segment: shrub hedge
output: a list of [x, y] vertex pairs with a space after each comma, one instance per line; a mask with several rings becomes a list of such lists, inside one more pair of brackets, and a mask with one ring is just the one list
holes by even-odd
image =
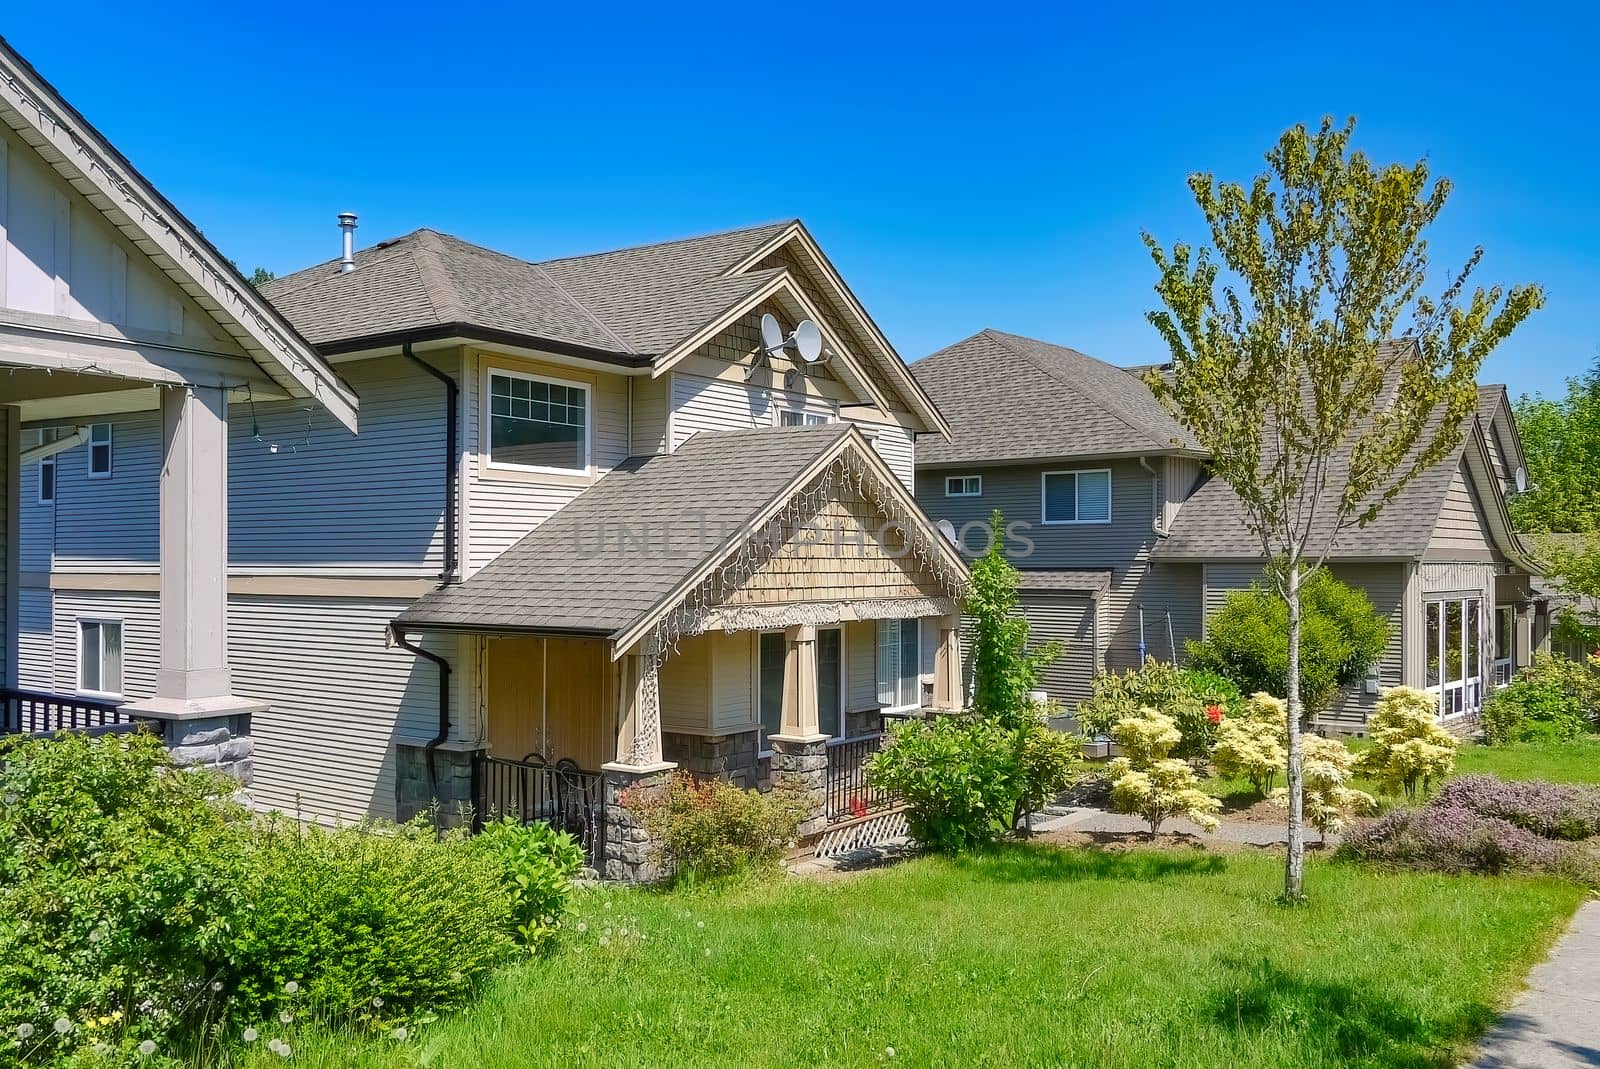
[[1581, 662], [1546, 653], [1535, 654], [1533, 664], [1521, 672], [1506, 686], [1496, 689], [1485, 702], [1482, 717], [1485, 734], [1492, 745], [1516, 742], [1572, 739], [1600, 725], [1600, 673], [1593, 660]]

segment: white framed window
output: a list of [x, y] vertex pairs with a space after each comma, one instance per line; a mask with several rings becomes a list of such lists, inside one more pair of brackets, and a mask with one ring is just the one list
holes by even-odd
[[811, 409], [795, 405], [779, 406], [776, 410], [776, 425], [781, 426], [803, 426], [828, 424], [834, 422], [834, 416], [830, 411]]
[[78, 633], [79, 640], [77, 689], [81, 693], [120, 698], [122, 692], [123, 641], [122, 620], [113, 618], [79, 618]]
[[920, 662], [921, 658], [919, 620], [914, 619], [877, 621], [877, 695], [880, 706], [899, 710], [921, 708]]
[[787, 637], [784, 631], [761, 632], [758, 637], [758, 717], [761, 727], [759, 749], [763, 757], [772, 750], [767, 737], [781, 732], [784, 683], [787, 660]]
[[52, 455], [39, 460], [37, 495], [37, 503], [41, 505], [53, 505], [56, 497], [57, 475], [56, 457]]
[[846, 733], [844, 694], [845, 684], [843, 630], [837, 627], [818, 629], [816, 635], [817, 687], [819, 732], [834, 738], [843, 738]]
[[88, 459], [87, 478], [110, 478], [113, 470], [113, 440], [112, 423], [98, 423], [91, 425], [88, 446]]
[[945, 497], [976, 497], [982, 495], [982, 479], [980, 475], [963, 475], [961, 476], [947, 476], [945, 482]]
[[1109, 469], [1041, 472], [1041, 522], [1047, 525], [1070, 524], [1102, 524], [1111, 522], [1111, 474]]
[[1483, 696], [1484, 640], [1482, 602], [1480, 598], [1462, 597], [1427, 602], [1425, 607], [1426, 673], [1426, 690], [1439, 696], [1439, 717], [1448, 718], [1477, 711], [1481, 707]]
[[586, 472], [589, 466], [590, 388], [584, 384], [502, 369], [492, 369], [488, 374], [487, 398], [488, 448], [490, 466], [567, 473]]

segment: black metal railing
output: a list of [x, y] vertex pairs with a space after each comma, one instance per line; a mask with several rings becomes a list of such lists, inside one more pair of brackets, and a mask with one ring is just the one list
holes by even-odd
[[549, 765], [539, 754], [531, 754], [519, 761], [480, 754], [475, 757], [474, 770], [475, 789], [474, 830], [480, 830], [484, 821], [510, 816], [523, 823], [543, 822], [573, 835], [581, 842], [592, 866], [601, 867], [604, 857], [605, 813], [605, 790], [603, 774], [582, 770], [575, 762], [565, 759]]
[[22, 689], [0, 688], [0, 734], [46, 734], [62, 731], [84, 731], [131, 724], [135, 721], [121, 711], [115, 702]]
[[890, 791], [869, 784], [866, 769], [868, 759], [880, 749], [885, 737], [882, 733], [830, 744], [827, 750], [828, 762], [826, 788], [827, 819], [832, 823], [859, 818], [890, 807], [896, 802]]

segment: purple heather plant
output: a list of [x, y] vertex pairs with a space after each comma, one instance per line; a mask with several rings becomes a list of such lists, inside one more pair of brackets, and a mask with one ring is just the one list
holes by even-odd
[[1447, 783], [1433, 801], [1432, 806], [1466, 809], [1488, 818], [1496, 818], [1549, 839], [1580, 840], [1600, 835], [1600, 789], [1535, 781], [1504, 781], [1492, 776], [1479, 774], [1459, 777]]
[[1505, 872], [1536, 872], [1566, 875], [1588, 882], [1583, 870], [1592, 867], [1578, 848], [1555, 842], [1498, 818], [1484, 816], [1464, 806], [1433, 804], [1422, 808], [1397, 810], [1346, 835], [1339, 849], [1340, 857], [1413, 869], [1494, 874]]

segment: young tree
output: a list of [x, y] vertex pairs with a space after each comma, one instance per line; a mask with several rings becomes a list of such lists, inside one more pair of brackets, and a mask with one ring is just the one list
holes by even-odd
[[1452, 451], [1476, 405], [1476, 374], [1485, 356], [1543, 301], [1538, 286], [1466, 290], [1482, 251], [1477, 250], [1434, 298], [1423, 293], [1430, 262], [1424, 232], [1442, 210], [1451, 188], [1447, 179], [1430, 182], [1428, 164], [1378, 166], [1349, 146], [1355, 120], [1338, 127], [1326, 118], [1316, 132], [1295, 125], [1266, 154], [1268, 169], [1247, 187], [1196, 174], [1188, 182], [1210, 231], [1210, 244], [1176, 243], [1169, 251], [1147, 232], [1143, 237], [1158, 269], [1157, 292], [1164, 307], [1147, 315], [1172, 350], [1172, 379], [1149, 375], [1151, 389], [1209, 453], [1211, 471], [1237, 493], [1287, 611], [1288, 842], [1284, 891], [1290, 901], [1303, 898], [1304, 840], [1300, 686], [1301, 590], [1308, 576], [1322, 566], [1341, 532], [1368, 523], [1413, 479]]
[[973, 564], [964, 609], [971, 620], [974, 682], [974, 710], [1014, 728], [1023, 724], [1028, 707], [1028, 693], [1037, 688], [1043, 668], [1060, 658], [1064, 648], [1058, 641], [1029, 649], [1029, 625], [1019, 612], [1018, 587], [1021, 575], [1005, 554], [1005, 525], [1002, 513], [996, 509], [990, 520], [991, 536], [988, 551]]
[[1510, 498], [1510, 511], [1519, 530], [1535, 532], [1571, 532], [1600, 530], [1600, 358], [1583, 377], [1568, 378], [1564, 398], [1523, 395], [1515, 404], [1518, 429], [1527, 458], [1528, 490]]

